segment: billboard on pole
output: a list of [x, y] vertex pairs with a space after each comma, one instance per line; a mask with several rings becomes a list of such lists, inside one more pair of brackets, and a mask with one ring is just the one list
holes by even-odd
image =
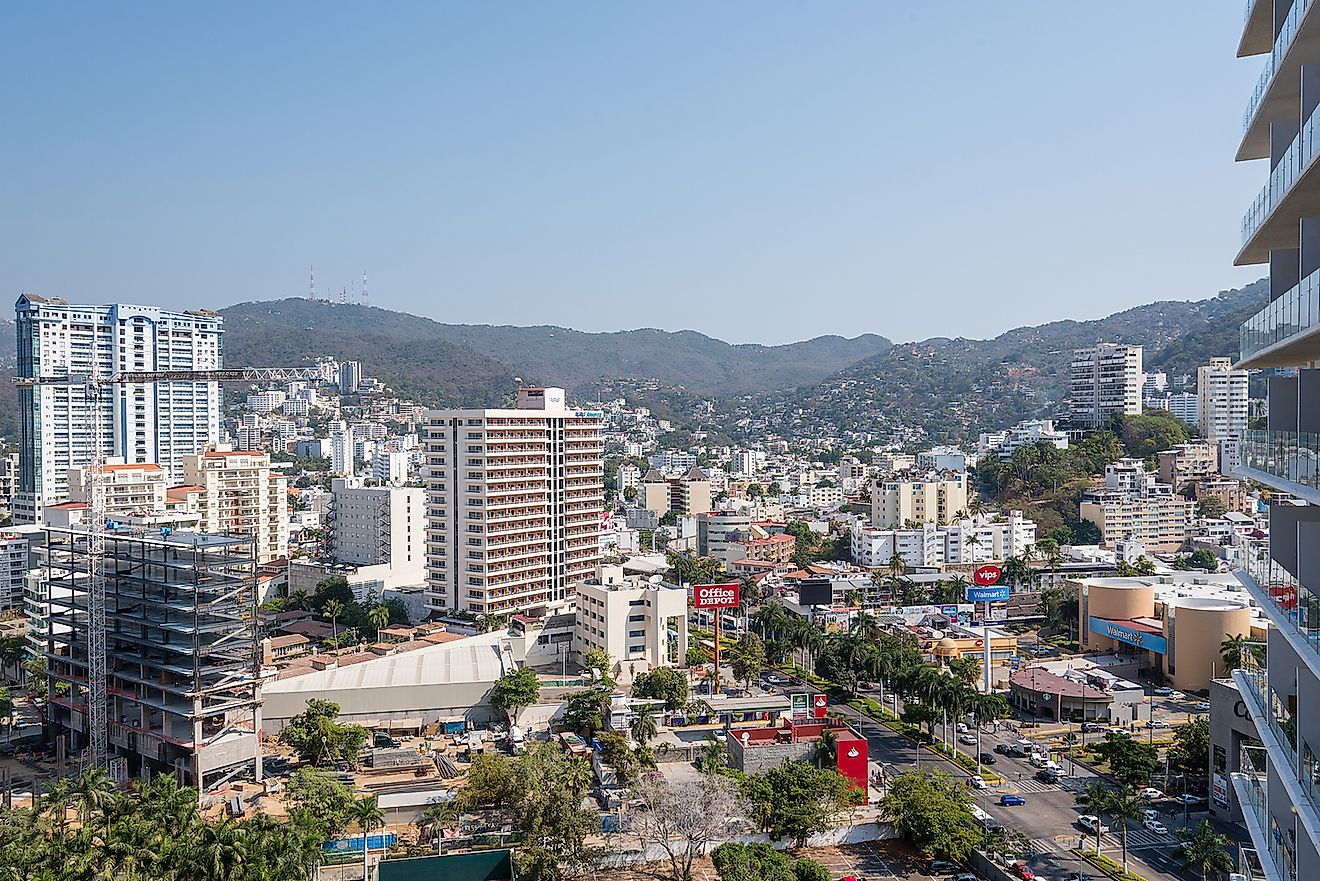
[[712, 609], [736, 607], [739, 603], [740, 582], [734, 581], [720, 584], [701, 584], [693, 586], [693, 609]]
[[1002, 568], [996, 565], [989, 564], [978, 567], [973, 573], [973, 581], [977, 586], [986, 587], [994, 585], [998, 583], [1002, 574]]
[[968, 602], [982, 602], [1005, 601], [1010, 598], [1011, 590], [1009, 586], [1003, 585], [997, 585], [986, 587], [967, 587], [966, 592]]

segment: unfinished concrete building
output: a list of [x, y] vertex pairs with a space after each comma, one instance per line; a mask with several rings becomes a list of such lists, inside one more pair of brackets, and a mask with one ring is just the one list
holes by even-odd
[[[259, 732], [261, 724], [256, 576], [258, 550], [250, 537], [134, 529], [113, 529], [106, 533], [104, 560], [108, 741], [112, 769], [131, 777], [173, 772], [182, 784], [208, 788], [241, 773], [261, 778]], [[67, 735], [71, 752], [87, 746], [88, 670], [88, 533], [80, 524], [71, 528], [47, 528], [37, 554], [51, 584], [50, 621], [44, 652], [49, 664], [49, 718], [57, 733]]]

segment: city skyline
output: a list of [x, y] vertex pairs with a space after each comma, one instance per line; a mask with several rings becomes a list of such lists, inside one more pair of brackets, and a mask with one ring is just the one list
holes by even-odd
[[[856, 6], [813, 15], [736, 5], [676, 18], [618, 9], [536, 12], [505, 20], [478, 9], [403, 9], [361, 23], [341, 10], [263, 10], [258, 19], [214, 10], [206, 21], [165, 10], [143, 22], [96, 11], [24, 10], [6, 48], [19, 68], [56, 55], [76, 58], [5, 101], [25, 136], [0, 147], [10, 166], [27, 171], [8, 180], [0, 284], [75, 301], [157, 302], [170, 307], [217, 306], [306, 294], [308, 265], [315, 265], [323, 297], [370, 276], [373, 304], [456, 323], [559, 324], [590, 331], [644, 327], [689, 328], [733, 342], [779, 343], [829, 333], [875, 332], [897, 340], [996, 334], [1030, 306], [1043, 320], [1095, 317], [1152, 299], [1197, 299], [1257, 277], [1229, 266], [1234, 218], [1259, 188], [1256, 170], [1221, 163], [1238, 140], [1240, 119], [1224, 110], [1221, 94], [1248, 95], [1258, 71], [1231, 58], [1241, 11], [1220, 9], [1182, 2], [1144, 11], [1153, 26], [1134, 33], [1123, 17], [1095, 9], [925, 10], [905, 14]], [[1149, 65], [1114, 66], [1102, 47], [1122, 40], [1132, 54], [1178, 70], [1179, 77], [1153, 76]], [[747, 299], [788, 305], [827, 297], [836, 305], [783, 320], [781, 311], [745, 309]], [[905, 308], [915, 290], [946, 305], [938, 314]], [[1005, 37], [1036, 32], [1031, 53], [1005, 53]], [[1162, 159], [1145, 148], [1149, 141], [1174, 145]]]

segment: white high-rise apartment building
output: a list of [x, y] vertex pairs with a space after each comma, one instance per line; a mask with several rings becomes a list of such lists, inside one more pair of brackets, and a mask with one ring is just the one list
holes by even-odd
[[409, 466], [409, 452], [379, 449], [373, 455], [371, 462], [372, 476], [381, 483], [398, 486], [408, 482]]
[[365, 487], [357, 478], [340, 478], [332, 481], [331, 547], [335, 562], [358, 564], [363, 566], [390, 565], [391, 577], [397, 584], [422, 584], [426, 579], [426, 516], [425, 491], [420, 488], [388, 487]]
[[337, 374], [337, 383], [341, 394], [351, 394], [357, 392], [361, 382], [361, 364], [357, 361], [344, 361], [339, 364]]
[[271, 469], [269, 456], [266, 452], [232, 450], [226, 445], [217, 445], [199, 454], [184, 458], [185, 483], [202, 489], [200, 530], [207, 533], [254, 536], [259, 564], [288, 556], [289, 525], [286, 475]]
[[1224, 437], [1244, 437], [1248, 424], [1248, 370], [1233, 370], [1230, 358], [1212, 358], [1209, 365], [1199, 367], [1197, 373], [1200, 426], [1205, 437], [1212, 442]]
[[579, 583], [594, 575], [599, 558], [600, 524], [603, 507], [602, 413], [568, 409], [562, 388], [526, 388], [519, 391], [516, 408], [427, 411], [426, 447], [429, 608], [439, 611], [507, 612], [544, 606], [567, 598]]
[[355, 456], [354, 430], [347, 423], [340, 421], [331, 422], [330, 431], [330, 469], [333, 474], [352, 476], [354, 472]]
[[[223, 318], [211, 311], [175, 311], [135, 305], [73, 305], [64, 300], [24, 293], [16, 303], [18, 375], [28, 377], [95, 373], [103, 376], [123, 371], [219, 369], [222, 365]], [[183, 477], [183, 460], [220, 438], [221, 390], [216, 382], [165, 382], [107, 386], [100, 397], [101, 451], [131, 464], [157, 462], [175, 482]], [[94, 407], [82, 386], [44, 385], [19, 391], [20, 433], [20, 484], [15, 505], [16, 522], [37, 523], [42, 506], [68, 498], [68, 468], [90, 464], [94, 447]]]
[[1090, 424], [1100, 424], [1116, 413], [1138, 415], [1141, 411], [1143, 378], [1142, 361], [1143, 347], [1110, 343], [1102, 343], [1097, 346], [1075, 350], [1071, 366], [1071, 399], [1070, 414], [1073, 420]]

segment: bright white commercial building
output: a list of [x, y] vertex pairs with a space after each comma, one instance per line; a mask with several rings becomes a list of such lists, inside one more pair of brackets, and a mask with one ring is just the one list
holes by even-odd
[[[94, 448], [129, 463], [159, 463], [174, 482], [182, 478], [184, 457], [195, 454], [220, 438], [220, 388], [216, 382], [127, 383], [104, 388], [98, 405], [88, 400], [83, 386], [47, 385], [19, 390], [20, 483], [14, 511], [17, 522], [37, 523], [41, 506], [68, 498], [68, 469], [90, 463]], [[217, 369], [222, 366], [223, 318], [211, 311], [174, 311], [136, 305], [70, 305], [66, 300], [23, 294], [16, 303], [18, 376], [107, 375], [122, 371]], [[100, 407], [101, 437], [93, 435], [94, 406]]]
[[503, 612], [547, 606], [567, 599], [575, 585], [596, 574], [604, 493], [600, 412], [569, 409], [560, 388], [520, 388], [516, 409], [428, 410], [426, 433], [429, 604], [433, 610]]
[[852, 557], [856, 565], [876, 569], [888, 566], [896, 550], [907, 566], [919, 567], [990, 562], [1022, 554], [1036, 542], [1036, 522], [1024, 517], [1020, 511], [1012, 511], [1007, 515], [982, 515], [945, 526], [929, 523], [918, 529], [878, 529], [856, 526], [852, 530]]
[[1142, 361], [1143, 347], [1110, 343], [1103, 343], [1096, 346], [1075, 350], [1071, 364], [1071, 394], [1070, 415], [1074, 421], [1091, 424], [1100, 424], [1115, 414], [1139, 415], [1141, 411], [1143, 378]]
[[630, 681], [635, 674], [664, 666], [678, 666], [684, 663], [687, 649], [688, 590], [684, 587], [664, 582], [655, 583], [640, 577], [624, 577], [622, 566], [605, 565], [597, 576], [577, 586], [577, 615], [573, 643], [573, 650], [581, 657], [593, 649], [604, 649], [619, 665], [614, 672], [624, 682]]
[[1248, 370], [1233, 370], [1230, 358], [1212, 358], [1209, 365], [1199, 367], [1197, 373], [1200, 426], [1206, 439], [1213, 442], [1225, 437], [1244, 438], [1248, 425]]
[[331, 422], [330, 433], [330, 469], [333, 474], [350, 476], [354, 474], [355, 456], [355, 447], [353, 429], [342, 421]]

